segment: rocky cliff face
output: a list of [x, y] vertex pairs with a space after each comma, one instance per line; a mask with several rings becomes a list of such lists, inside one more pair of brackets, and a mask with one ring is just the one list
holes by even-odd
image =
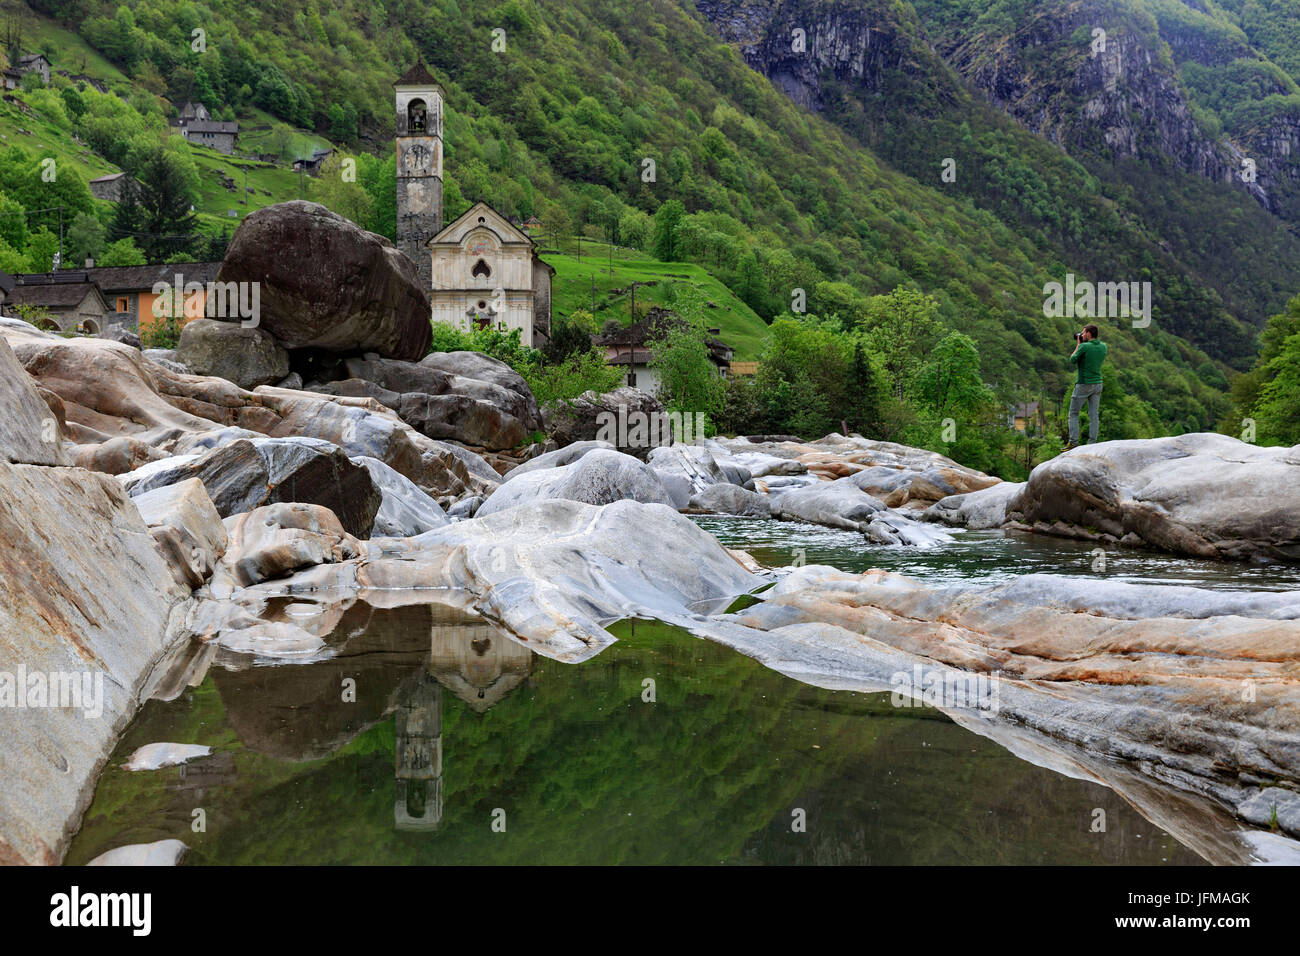
[[819, 111], [826, 105], [827, 79], [852, 82], [861, 90], [878, 95], [888, 88], [892, 73], [911, 74], [911, 81], [924, 84], [933, 80], [918, 60], [911, 38], [901, 35], [897, 13], [884, 18], [867, 5], [852, 3], [825, 5], [802, 0], [697, 0], [697, 7], [726, 41], [738, 43], [747, 62], [802, 107]]
[[[1245, 151], [1208, 137], [1194, 118], [1175, 66], [1150, 23], [1121, 21], [1093, 3], [1042, 4], [1027, 11], [1016, 25], [999, 34], [978, 30], [931, 35], [911, 13], [869, 0], [696, 0], [696, 6], [726, 40], [739, 44], [746, 61], [805, 108], [824, 109], [834, 82], [852, 84], [869, 109], [872, 97], [886, 96], [895, 101], [918, 82], [932, 91], [957, 88], [956, 77], [1025, 127], [1074, 154], [1099, 154], [1114, 160], [1137, 159], [1155, 166], [1169, 165], [1215, 182], [1230, 183], [1250, 192], [1265, 208], [1275, 209], [1269, 192], [1274, 158], [1300, 146], [1285, 128], [1262, 132], [1260, 144], [1250, 144], [1262, 175], [1249, 184], [1239, 175]], [[1182, 54], [1219, 62], [1232, 54], [1185, 37]], [[1101, 24], [1106, 31], [1104, 48], [1094, 49], [1093, 29]], [[798, 50], [793, 31], [804, 30], [807, 48]]]

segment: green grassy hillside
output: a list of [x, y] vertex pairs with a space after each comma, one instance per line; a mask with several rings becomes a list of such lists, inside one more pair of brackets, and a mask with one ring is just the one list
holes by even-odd
[[[198, 7], [185, 0], [111, 3], [102, 0], [33, 0], [29, 16], [68, 50], [92, 49], [121, 78], [122, 92], [147, 111], [194, 96], [250, 129], [247, 146], [296, 137], [301, 149], [329, 140], [359, 158], [358, 195], [333, 197], [366, 227], [392, 236], [391, 82], [420, 53], [447, 90], [445, 214], [449, 218], [480, 197], [510, 216], [538, 216], [550, 232], [596, 236], [710, 271], [716, 279], [709, 318], [744, 358], [759, 354], [761, 329], [753, 322], [787, 314], [802, 295], [810, 312], [854, 327], [864, 322], [866, 299], [905, 286], [933, 296], [942, 323], [972, 336], [988, 383], [1056, 394], [1072, 376], [1065, 362], [1074, 321], [1043, 316], [1043, 287], [1070, 272], [1106, 279], [1154, 279], [1158, 291], [1153, 328], [1137, 331], [1120, 322], [1106, 332], [1124, 389], [1152, 407], [1168, 430], [1209, 427], [1231, 410], [1223, 388], [1229, 368], [1249, 365], [1255, 327], [1286, 298], [1300, 248], [1178, 180], [1152, 179], [1121, 193], [1049, 144], [987, 117], [964, 133], [954, 118], [967, 103], [956, 75], [931, 53], [912, 6], [863, 0], [805, 4], [814, 15], [843, 10], [898, 35], [902, 57], [885, 68], [896, 136], [884, 140], [844, 111], [809, 112], [745, 63], [741, 43], [725, 40], [690, 0], [489, 0], [471, 5], [452, 0], [313, 3], [288, 8], [225, 0]], [[250, 166], [248, 195], [235, 160], [193, 151], [205, 228], [230, 227], [229, 213], [298, 195], [297, 179], [281, 170]], [[1233, 228], [1216, 246], [1202, 220], [1143, 218], [1134, 192], [1157, 195], [1170, 181], [1179, 192], [1178, 212], [1204, 200], [1211, 219]], [[939, 132], [977, 142], [978, 161], [953, 186], [938, 179], [932, 139]], [[591, 270], [558, 260], [557, 310], [590, 303]], [[632, 257], [597, 282], [598, 300], [629, 284], [642, 266]], [[659, 244], [651, 218], [677, 202], [685, 213]], [[1200, 274], [1217, 249], [1235, 284]], [[622, 301], [597, 302], [597, 312], [621, 311]], [[205, 50], [192, 49], [193, 30], [204, 30]], [[236, 180], [233, 192], [220, 183], [219, 172]], [[673, 264], [668, 272], [703, 277]]]

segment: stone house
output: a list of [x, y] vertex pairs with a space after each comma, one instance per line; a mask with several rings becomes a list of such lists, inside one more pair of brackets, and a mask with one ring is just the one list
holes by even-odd
[[22, 74], [35, 72], [40, 75], [45, 85], [49, 85], [51, 77], [51, 65], [49, 61], [42, 53], [21, 55], [16, 69]]
[[223, 122], [193, 119], [180, 124], [180, 133], [188, 141], [197, 145], [209, 147], [228, 155], [234, 154], [238, 132], [238, 124], [234, 122]]
[[19, 303], [42, 306], [56, 315], [55, 323], [60, 330], [77, 329], [83, 321], [93, 323], [89, 330], [97, 334], [109, 328], [119, 328], [139, 333], [155, 322], [154, 305], [160, 297], [154, 290], [161, 285], [183, 288], [192, 284], [202, 286], [204, 291], [193, 291], [183, 301], [183, 321], [202, 316], [206, 305], [206, 286], [215, 279], [221, 263], [217, 261], [117, 267], [90, 267], [79, 270], [63, 270], [53, 273], [21, 274], [13, 277], [14, 287], [6, 302], [6, 308]]
[[[153, 290], [160, 284], [185, 286], [194, 283], [204, 286], [213, 281], [221, 265], [220, 261], [137, 266], [93, 267], [80, 271], [101, 290], [115, 324], [138, 332], [147, 328], [155, 321], [154, 306], [159, 297]], [[194, 292], [184, 301], [184, 319], [202, 316], [206, 303], [206, 292]]]
[[111, 324], [107, 306], [98, 286], [79, 272], [55, 272], [57, 273], [17, 275], [12, 291], [5, 298], [5, 310], [16, 316], [15, 307], [20, 305], [46, 309], [51, 315], [52, 321], [59, 331], [76, 331], [99, 336]]
[[121, 197], [122, 188], [127, 174], [119, 172], [95, 178], [89, 181], [88, 185], [93, 196], [97, 199], [113, 202], [118, 202]]
[[[624, 385], [637, 388], [650, 394], [656, 394], [661, 384], [660, 373], [650, 365], [652, 354], [648, 344], [659, 337], [666, 328], [683, 322], [677, 314], [667, 309], [653, 306], [642, 320], [625, 326], [611, 320], [600, 333], [592, 338], [593, 345], [604, 350], [606, 364], [621, 367], [624, 371]], [[720, 377], [726, 377], [735, 351], [715, 336], [720, 330], [715, 328], [706, 330], [711, 334], [705, 339], [710, 359]]]

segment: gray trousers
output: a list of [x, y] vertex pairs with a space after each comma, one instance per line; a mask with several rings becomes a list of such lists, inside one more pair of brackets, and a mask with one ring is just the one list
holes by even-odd
[[1080, 435], [1079, 415], [1085, 401], [1087, 401], [1089, 418], [1089, 443], [1095, 443], [1098, 437], [1099, 423], [1099, 405], [1103, 384], [1097, 384], [1076, 384], [1071, 397], [1069, 413], [1069, 439], [1071, 443], [1078, 443]]

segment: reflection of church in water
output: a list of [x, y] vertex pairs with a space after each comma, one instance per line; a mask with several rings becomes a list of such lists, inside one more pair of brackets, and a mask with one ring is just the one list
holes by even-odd
[[396, 795], [394, 809], [397, 830], [427, 831], [439, 828], [443, 811], [442, 701], [444, 689], [480, 715], [502, 700], [529, 677], [532, 667], [533, 652], [506, 636], [498, 627], [457, 609], [435, 605], [431, 635], [431, 655], [414, 688], [397, 706], [395, 722]]

